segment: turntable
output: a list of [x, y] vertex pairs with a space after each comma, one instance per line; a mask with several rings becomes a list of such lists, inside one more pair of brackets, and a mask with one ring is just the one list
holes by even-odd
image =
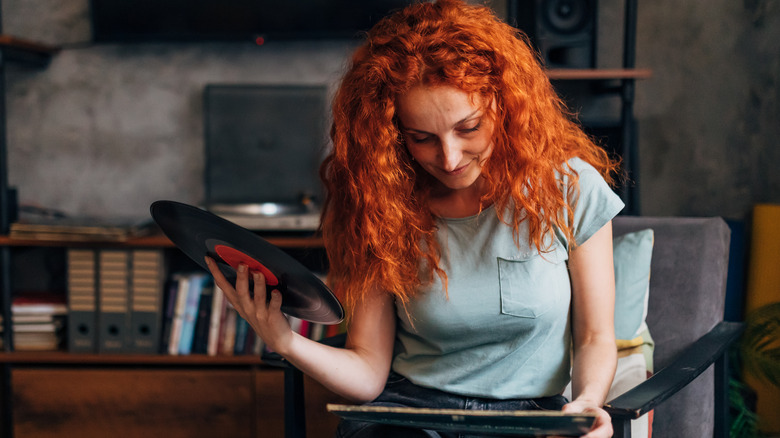
[[205, 209], [242, 227], [255, 231], [276, 231], [311, 232], [317, 230], [320, 224], [320, 209], [316, 201], [323, 199], [323, 190], [319, 177], [319, 167], [329, 147], [327, 86], [322, 85], [208, 84], [204, 90], [205, 138]]
[[213, 204], [206, 206], [209, 211], [246, 229], [257, 231], [287, 231], [310, 232], [316, 231], [320, 224], [320, 210], [312, 203], [301, 203], [297, 204], [270, 202], [247, 204]]

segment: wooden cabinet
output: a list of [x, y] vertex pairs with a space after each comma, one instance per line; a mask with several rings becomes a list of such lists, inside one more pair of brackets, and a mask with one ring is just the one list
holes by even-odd
[[[262, 422], [265, 430], [272, 431], [268, 436], [283, 436], [283, 424], [279, 412], [273, 412], [281, 394], [276, 372], [245, 369], [199, 369], [177, 368], [162, 369], [128, 368], [65, 368], [48, 366], [39, 368], [15, 368], [11, 375], [15, 436], [22, 437], [105, 437], [117, 434], [121, 436], [210, 437], [218, 436], [249, 437], [257, 436], [260, 410], [268, 416]], [[265, 384], [256, 386], [261, 392], [255, 393], [255, 376]]]
[[[233, 437], [284, 437], [283, 370], [258, 365], [244, 366], [230, 365], [186, 366], [174, 364], [169, 366], [92, 364], [69, 366], [63, 363], [37, 364], [16, 365], [11, 372], [14, 433], [15, 437], [104, 437], [108, 436], [137, 437], [157, 436], [169, 438], [188, 438], [226, 436]], [[310, 379], [306, 384], [307, 437], [333, 437], [339, 418], [326, 412], [325, 404], [344, 401]]]

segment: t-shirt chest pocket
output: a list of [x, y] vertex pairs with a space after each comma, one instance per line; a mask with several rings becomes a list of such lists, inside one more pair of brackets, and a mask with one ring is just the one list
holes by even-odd
[[512, 259], [497, 257], [501, 303], [501, 313], [526, 318], [538, 318], [553, 308], [562, 295], [561, 288], [569, 288], [568, 275], [565, 264], [568, 257], [565, 250], [559, 248], [549, 252], [541, 254], [534, 252], [521, 255]]

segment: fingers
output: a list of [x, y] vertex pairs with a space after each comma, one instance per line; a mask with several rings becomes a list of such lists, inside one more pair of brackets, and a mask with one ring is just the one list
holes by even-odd
[[247, 265], [240, 263], [236, 271], [236, 280], [235, 287], [237, 294], [237, 298], [242, 306], [248, 306], [252, 305], [252, 300], [249, 291], [249, 271]]
[[266, 296], [267, 292], [267, 287], [265, 282], [265, 278], [263, 274], [259, 272], [253, 273], [254, 291], [254, 300], [255, 306], [260, 306], [265, 307], [267, 298]]
[[214, 260], [207, 256], [205, 259], [208, 268], [214, 279], [215, 284], [223, 290], [227, 294], [232, 298], [235, 296], [233, 286], [224, 276]]
[[[259, 272], [250, 272], [246, 264], [240, 264], [236, 270], [236, 275], [235, 286], [228, 281], [222, 273], [217, 264], [213, 259], [207, 256], [205, 259], [208, 268], [214, 278], [215, 284], [225, 292], [226, 296], [233, 306], [238, 310], [247, 310], [247, 313], [253, 309], [252, 314], [256, 311], [264, 311], [267, 306], [266, 297], [267, 289], [264, 276]], [[250, 275], [252, 275], [253, 289], [250, 295]], [[281, 295], [279, 294], [278, 300], [281, 301]], [[277, 309], [281, 307], [281, 303], [278, 304]]]
[[574, 413], [580, 413], [595, 414], [596, 418], [592, 427], [588, 434], [584, 435], [583, 438], [602, 438], [611, 437], [613, 433], [611, 422], [611, 418], [605, 410], [597, 406], [575, 401], [566, 405], [562, 409], [563, 412]]

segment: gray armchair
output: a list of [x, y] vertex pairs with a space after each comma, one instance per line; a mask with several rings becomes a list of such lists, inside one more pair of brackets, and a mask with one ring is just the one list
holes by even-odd
[[[655, 238], [653, 250], [647, 323], [655, 343], [654, 362], [656, 372], [650, 379], [607, 403], [606, 409], [612, 414], [616, 437], [631, 437], [630, 421], [652, 410], [654, 414], [652, 428], [654, 437], [728, 437], [727, 368], [727, 350], [730, 343], [737, 339], [741, 331], [741, 324], [723, 322], [724, 304], [729, 252], [730, 230], [721, 218], [632, 217], [619, 216], [613, 222], [614, 236], [649, 228], [653, 229]], [[295, 368], [287, 366], [285, 370], [286, 379], [285, 396], [286, 434], [288, 438], [305, 436], [305, 421], [302, 376]], [[335, 346], [344, 341], [342, 337], [327, 341]], [[269, 357], [267, 361], [285, 365], [279, 358]]]
[[721, 218], [680, 218], [620, 217], [613, 220], [613, 232], [615, 236], [646, 228], [654, 229], [655, 238], [651, 268], [649, 303], [647, 323], [655, 343], [654, 362], [657, 372], [651, 379], [606, 404], [613, 419], [616, 437], [631, 435], [626, 431], [628, 420], [654, 409], [653, 434], [657, 437], [728, 437], [727, 368], [727, 347], [740, 335], [740, 324], [723, 322], [730, 237], [730, 230]]

